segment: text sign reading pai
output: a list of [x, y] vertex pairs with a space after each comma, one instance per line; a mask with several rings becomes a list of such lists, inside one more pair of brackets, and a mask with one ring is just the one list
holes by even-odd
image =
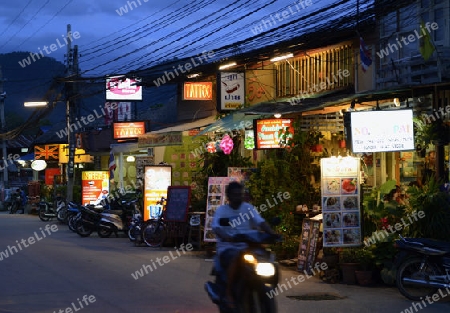
[[411, 110], [390, 110], [388, 111], [379, 111], [351, 112], [351, 123], [352, 149], [354, 153], [372, 152], [395, 151], [414, 150], [413, 114]]
[[183, 87], [183, 100], [212, 100], [212, 82], [185, 82]]
[[120, 122], [118, 123], [114, 123], [113, 125], [114, 139], [115, 139], [137, 138], [140, 134], [141, 135], [145, 134], [145, 122]]

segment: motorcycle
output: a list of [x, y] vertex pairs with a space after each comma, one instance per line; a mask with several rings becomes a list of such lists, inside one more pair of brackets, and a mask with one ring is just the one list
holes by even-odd
[[102, 218], [102, 212], [105, 211], [105, 207], [101, 205], [89, 205], [83, 206], [83, 204], [80, 208], [80, 212], [75, 220], [75, 229], [78, 235], [82, 237], [87, 237], [91, 235], [96, 230], [101, 238], [103, 236], [103, 232], [98, 232], [100, 226], [100, 222]]
[[53, 218], [58, 217], [58, 213], [66, 207], [66, 201], [61, 197], [56, 197], [56, 199], [55, 203], [51, 203], [44, 201], [39, 202], [38, 207], [38, 214], [39, 218], [43, 221], [48, 221]]
[[236, 275], [239, 279], [232, 288], [236, 306], [234, 309], [230, 308], [225, 300], [226, 284], [226, 273], [221, 267], [217, 255], [216, 255], [211, 275], [215, 276], [215, 282], [209, 281], [205, 283], [204, 287], [209, 297], [218, 307], [220, 312], [224, 313], [228, 312], [251, 313], [273, 313], [277, 312], [275, 297], [269, 297], [268, 294], [277, 286], [279, 279], [279, 269], [274, 253], [264, 247], [265, 244], [271, 244], [280, 241], [280, 236], [255, 231], [250, 233], [235, 235], [232, 240], [236, 242], [247, 242], [248, 248], [242, 255], [240, 267], [240, 272]]
[[142, 215], [140, 211], [136, 211], [133, 215], [130, 226], [128, 230], [128, 236], [130, 240], [130, 241], [134, 242], [135, 246], [142, 244], [144, 242], [142, 234], [144, 223]]
[[396, 277], [396, 285], [402, 295], [411, 300], [416, 301], [420, 301], [434, 294], [441, 288], [450, 288], [450, 242], [445, 242], [432, 239], [422, 238], [405, 238], [400, 235], [400, 239], [395, 241], [395, 247], [400, 251], [396, 254], [394, 265], [397, 270]]
[[125, 200], [118, 200], [113, 203], [110, 207], [110, 209], [105, 211], [101, 213], [102, 217], [100, 221], [99, 226], [97, 231], [99, 236], [104, 238], [110, 236], [113, 232], [118, 238], [118, 231], [122, 231], [126, 232], [132, 241], [131, 233], [129, 231], [131, 225], [131, 221], [133, 217], [136, 213], [140, 213], [139, 209], [138, 200], [134, 199], [129, 201]]

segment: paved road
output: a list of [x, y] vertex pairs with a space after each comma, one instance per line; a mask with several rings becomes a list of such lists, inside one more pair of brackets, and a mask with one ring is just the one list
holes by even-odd
[[[174, 312], [185, 313], [193, 312], [204, 313], [217, 312], [216, 308], [210, 301], [203, 289], [204, 282], [210, 278], [211, 261], [201, 252], [184, 253], [173, 248], [153, 249], [146, 247], [135, 247], [125, 238], [100, 238], [95, 235], [84, 239], [69, 230], [66, 226], [57, 222], [42, 222], [34, 215], [10, 215], [0, 212], [0, 296], [0, 312], [84, 312]], [[341, 284], [326, 284], [313, 277], [295, 285], [290, 279], [299, 275], [296, 271], [284, 268], [281, 283], [286, 283], [286, 288], [277, 297], [280, 313], [289, 312], [401, 312], [411, 306], [411, 302], [401, 296], [394, 287], [369, 287], [349, 286]], [[304, 301], [294, 300], [288, 296], [304, 295], [308, 293], [330, 293], [342, 296], [342, 300]], [[429, 304], [421, 312], [440, 312], [449, 311], [450, 306], [448, 302]]]

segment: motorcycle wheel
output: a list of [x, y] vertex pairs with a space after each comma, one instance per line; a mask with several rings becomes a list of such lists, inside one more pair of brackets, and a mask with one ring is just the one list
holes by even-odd
[[274, 297], [271, 298], [267, 296], [266, 292], [270, 292], [270, 288], [264, 287], [260, 290], [250, 287], [241, 289], [241, 295], [235, 295], [238, 296], [237, 307], [237, 312], [242, 313], [276, 313], [277, 311], [276, 302]]
[[158, 222], [156, 221], [147, 221], [143, 227], [142, 232], [142, 237], [147, 246], [152, 247], [158, 247], [162, 245], [164, 241], [165, 237], [165, 232], [164, 227], [165, 226], [161, 225], [158, 226]]
[[110, 237], [113, 232], [114, 231], [110, 228], [102, 225], [100, 225], [97, 231], [98, 236], [102, 238], [106, 238]]
[[45, 216], [46, 212], [46, 210], [41, 210], [43, 209], [39, 210], [39, 217], [41, 220], [42, 221], [49, 221], [50, 219], [50, 217]]
[[63, 209], [60, 209], [57, 213], [57, 218], [59, 222], [63, 223], [67, 223], [67, 211], [64, 207]]
[[418, 257], [414, 257], [406, 260], [401, 264], [397, 271], [396, 278], [396, 283], [397, 287], [402, 295], [411, 300], [416, 301], [424, 300], [426, 296], [430, 296], [437, 292], [438, 288], [434, 287], [421, 286], [413, 284], [408, 284], [407, 282], [403, 282], [403, 278], [409, 278], [421, 280], [428, 280], [429, 275], [438, 275], [440, 274], [438, 269], [435, 265], [431, 263], [426, 262], [421, 270], [423, 259]]
[[77, 215], [73, 215], [68, 218], [68, 226], [71, 231], [76, 232], [76, 225], [77, 219], [78, 221]]
[[77, 234], [82, 237], [86, 237], [90, 236], [93, 231], [90, 227], [88, 227], [84, 224], [82, 220], [78, 220], [75, 226]]
[[134, 232], [136, 231], [136, 227], [134, 226], [133, 226], [129, 228], [127, 232], [129, 240], [133, 242], [137, 240], [136, 239]]

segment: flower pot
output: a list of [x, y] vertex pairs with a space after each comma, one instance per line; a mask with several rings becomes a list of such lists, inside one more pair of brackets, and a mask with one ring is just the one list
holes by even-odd
[[360, 286], [367, 286], [373, 284], [373, 278], [372, 280], [373, 273], [372, 271], [366, 270], [356, 270], [355, 273], [356, 280]]
[[355, 271], [359, 269], [360, 265], [359, 263], [341, 263], [340, 266], [342, 273], [342, 282], [346, 284], [356, 284], [356, 278]]

